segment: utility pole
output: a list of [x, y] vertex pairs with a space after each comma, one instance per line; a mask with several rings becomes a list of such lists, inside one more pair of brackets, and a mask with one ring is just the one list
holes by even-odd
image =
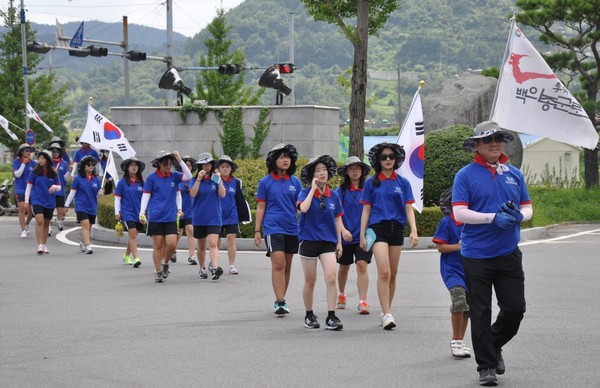
[[25, 109], [24, 108], [25, 116], [25, 130], [30, 130], [30, 121], [27, 115], [28, 107], [29, 103], [28, 99], [29, 95], [28, 84], [28, 68], [27, 59], [26, 24], [25, 11], [24, 0], [20, 0], [20, 12], [21, 32], [22, 54], [22, 62], [23, 72]]
[[[294, 16], [293, 12], [290, 12], [290, 46], [289, 51], [290, 49], [289, 56], [290, 60], [288, 61], [295, 64], [294, 57], [295, 48], [294, 43], [295, 38], [294, 23]], [[296, 104], [295, 97], [295, 77], [292, 73], [291, 78], [291, 89], [292, 91], [290, 96], [292, 101], [291, 104], [294, 105]]]
[[[173, 28], [173, 13], [172, 0], [166, 0], [167, 28], [167, 45], [166, 49], [167, 53], [167, 69], [170, 69], [172, 66], [172, 62], [173, 54], [172, 50]], [[167, 91], [167, 106], [172, 106], [174, 99], [174, 91]]]
[[123, 61], [124, 65], [123, 69], [124, 79], [124, 102], [125, 106], [130, 106], [130, 94], [129, 71], [129, 64], [128, 66], [129, 61], [126, 56], [128, 48], [128, 19], [127, 15], [122, 17], [123, 31], [123, 40], [122, 44], [123, 50]]

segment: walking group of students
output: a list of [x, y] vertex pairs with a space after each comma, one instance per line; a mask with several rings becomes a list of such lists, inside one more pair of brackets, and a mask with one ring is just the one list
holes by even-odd
[[[267, 175], [258, 182], [254, 243], [260, 248], [263, 238], [272, 264], [271, 279], [275, 296], [274, 313], [281, 317], [290, 312], [286, 299], [290, 279], [293, 255], [299, 254], [304, 274], [303, 299], [305, 311], [304, 326], [309, 329], [321, 328], [313, 308], [318, 258], [325, 278], [327, 309], [324, 329], [338, 331], [344, 326], [334, 312], [347, 306], [346, 286], [350, 265], [356, 263], [358, 295], [357, 312], [366, 315], [371, 311], [366, 297], [369, 283], [367, 267], [374, 255], [377, 271], [377, 292], [381, 310], [380, 325], [386, 331], [397, 325], [391, 311], [405, 230], [408, 223], [410, 247], [416, 247], [419, 238], [412, 204], [414, 200], [410, 183], [396, 172], [405, 159], [404, 149], [397, 144], [381, 143], [372, 147], [368, 154], [370, 166], [351, 155], [340, 168], [329, 154], [314, 156], [302, 169], [299, 180], [295, 175], [298, 153], [292, 144], [278, 144], [266, 156]], [[451, 354], [458, 358], [471, 357], [471, 350], [465, 346], [464, 337], [470, 317], [472, 338], [480, 385], [497, 385], [497, 375], [506, 372], [501, 349], [517, 332], [525, 310], [524, 277], [519, 247], [520, 223], [533, 217], [531, 202], [522, 173], [507, 163], [502, 145], [513, 140], [513, 136], [493, 122], [484, 122], [475, 127], [475, 134], [464, 141], [465, 149], [475, 152], [475, 160], [456, 174], [453, 186], [442, 194], [440, 206], [445, 216], [440, 222], [432, 240], [441, 254], [440, 271], [451, 298]], [[152, 236], [155, 280], [159, 284], [170, 275], [169, 262], [177, 259], [174, 254], [181, 228], [185, 230], [190, 244], [188, 262], [194, 266], [199, 261], [199, 277], [217, 280], [223, 273], [219, 260], [219, 236], [227, 237], [230, 275], [238, 273], [235, 263], [235, 238], [239, 232], [239, 222], [250, 222], [249, 208], [243, 197], [241, 181], [233, 176], [238, 166], [226, 155], [215, 161], [209, 153], [201, 153], [198, 160], [162, 150], [151, 163], [156, 170], [143, 180], [145, 164], [134, 157], [120, 163], [125, 176], [117, 183], [115, 195], [115, 217], [127, 227], [129, 238], [123, 262], [138, 267], [142, 264], [137, 251], [137, 232], [147, 227], [147, 234]], [[37, 222], [38, 254], [48, 253], [46, 245], [48, 227], [61, 193], [64, 200], [65, 167], [55, 156], [61, 150], [53, 145], [38, 154], [37, 165], [30, 158], [31, 148], [23, 144], [13, 165], [17, 198], [30, 205]], [[104, 193], [93, 171], [97, 161], [91, 154], [75, 158], [77, 174], [64, 208], [75, 198], [77, 219], [82, 225], [82, 251], [89, 253], [89, 229], [95, 221], [97, 198]], [[496, 293], [500, 310], [495, 322], [491, 324], [492, 287]], [[334, 191], [327, 182], [337, 173], [344, 182]], [[367, 228], [375, 233], [374, 243], [367, 245]], [[23, 237], [27, 233], [25, 217], [20, 216]], [[204, 256], [207, 247], [211, 261], [207, 270]], [[28, 176], [24, 189], [22, 176]], [[375, 174], [367, 178], [372, 168]]]

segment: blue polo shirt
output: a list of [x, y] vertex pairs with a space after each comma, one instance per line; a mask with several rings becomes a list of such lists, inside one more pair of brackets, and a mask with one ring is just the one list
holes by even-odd
[[137, 178], [133, 181], [130, 180], [128, 185], [125, 178], [121, 178], [118, 183], [114, 195], [121, 198], [121, 217], [123, 221], [139, 222], [139, 216], [141, 205], [141, 200], [143, 192], [143, 188], [140, 181]]
[[[454, 180], [452, 195], [452, 206], [461, 205], [466, 206], [471, 210], [484, 213], [497, 213], [500, 204], [510, 200], [521, 206], [531, 203], [524, 178], [520, 170], [510, 165], [505, 165], [509, 168], [500, 175], [491, 166], [487, 165], [481, 156], [477, 152], [475, 160], [457, 173]], [[507, 230], [499, 228], [492, 224], [465, 224], [461, 237], [461, 254], [467, 258], [483, 259], [506, 255], [516, 250], [520, 237], [520, 224], [516, 224], [515, 227]], [[504, 163], [509, 159], [503, 154], [499, 162]]]
[[302, 185], [298, 177], [286, 175], [282, 177], [276, 174], [272, 173], [260, 179], [258, 184], [256, 202], [266, 202], [265, 213], [263, 220], [263, 230], [265, 235], [280, 234], [298, 236], [298, 220], [296, 204], [300, 193], [302, 190]]
[[90, 147], [85, 147], [87, 148], [81, 148], [75, 152], [74, 158], [73, 162], [79, 163], [83, 157], [87, 156], [91, 156], [95, 158], [98, 162], [100, 161], [100, 157], [96, 150], [95, 150]]
[[346, 189], [344, 195], [341, 186], [336, 191], [342, 205], [344, 213], [342, 218], [345, 228], [352, 233], [352, 241], [348, 242], [342, 239], [342, 244], [358, 244], [360, 241], [360, 224], [362, 215], [363, 205], [360, 201], [363, 190], [352, 185]]
[[238, 224], [239, 222], [236, 199], [236, 193], [237, 185], [236, 178], [230, 176], [227, 181], [223, 179], [223, 183], [225, 187], [226, 191], [226, 195], [224, 198], [220, 198], [222, 210], [222, 219], [223, 225], [231, 225]]
[[412, 192], [411, 185], [407, 179], [393, 172], [388, 179], [381, 172], [378, 176], [381, 183], [378, 188], [373, 185], [373, 176], [366, 180], [360, 202], [363, 204], [371, 205], [371, 211], [369, 221], [369, 226], [385, 221], [396, 221], [405, 227], [407, 222], [405, 206], [415, 202]]
[[97, 196], [101, 186], [101, 181], [98, 177], [94, 175], [83, 177], [76, 175], [71, 186], [71, 190], [76, 190], [75, 198], [74, 199], [75, 203], [74, 208], [76, 212], [83, 212], [92, 215], [97, 215], [98, 200]]
[[[462, 256], [460, 250], [448, 253], [441, 253], [440, 258], [440, 273], [445, 285], [449, 289], [456, 286], [460, 286], [467, 289], [462, 261]], [[441, 219], [435, 232], [432, 241], [437, 244], [456, 244], [460, 241], [460, 237], [464, 224], [457, 221], [450, 215]]]
[[64, 177], [68, 170], [68, 164], [65, 160], [61, 159], [53, 159], [53, 166], [58, 175], [58, 178], [60, 182], [61, 187], [62, 188], [58, 191], [54, 193], [58, 196], [65, 196], [66, 186], [66, 181]]
[[179, 189], [182, 199], [182, 210], [184, 214], [181, 218], [182, 220], [191, 219], [193, 215], [193, 199], [190, 194], [191, 182], [189, 181], [184, 181], [179, 184]]
[[[14, 186], [15, 194], [24, 195], [26, 188], [27, 184], [27, 180], [31, 172], [38, 163], [34, 160], [30, 160], [26, 165], [22, 174], [19, 178], [15, 177]], [[13, 161], [12, 169], [13, 167], [13, 173], [19, 170], [23, 162], [22, 158], [18, 158]]]
[[27, 179], [27, 184], [32, 184], [32, 189], [30, 194], [29, 203], [32, 205], [38, 205], [48, 209], [54, 209], [56, 206], [55, 194], [50, 194], [48, 191], [52, 185], [60, 185], [59, 177], [49, 178], [45, 175], [38, 175], [31, 171]]
[[[222, 226], [222, 211], [220, 198], [218, 192], [218, 184], [210, 179], [211, 174], [206, 174], [200, 182], [198, 193], [194, 199], [194, 210], [192, 218], [192, 224], [196, 226]], [[189, 185], [193, 186], [197, 180], [194, 177]]]
[[[342, 216], [344, 212], [339, 197], [335, 191], [330, 190], [329, 186], [326, 186], [323, 198], [324, 208], [321, 207], [321, 200], [318, 198], [322, 196], [318, 189], [315, 192], [309, 209], [306, 213], [300, 212], [299, 231], [298, 238], [302, 241], [322, 241], [331, 242], [337, 245], [338, 239], [335, 223], [335, 218]], [[304, 202], [310, 191], [309, 187], [302, 190], [298, 198], [298, 205]]]
[[149, 175], [146, 180], [144, 185], [143, 192], [151, 194], [148, 206], [148, 221], [153, 222], [176, 222], [177, 218], [177, 213], [176, 194], [178, 190], [178, 185], [182, 182], [183, 174], [175, 171], [162, 175], [158, 169]]

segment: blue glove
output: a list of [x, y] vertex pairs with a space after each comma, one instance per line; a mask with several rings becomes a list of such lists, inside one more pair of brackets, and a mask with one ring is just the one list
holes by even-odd
[[506, 213], [514, 217], [516, 222], [519, 223], [522, 221], [523, 217], [522, 213], [520, 211], [514, 204], [511, 200], [507, 202], [503, 203], [499, 206], [499, 210], [502, 212]]
[[515, 224], [516, 221], [514, 217], [504, 212], [497, 212], [492, 222], [492, 224], [502, 229], [508, 229], [512, 228]]

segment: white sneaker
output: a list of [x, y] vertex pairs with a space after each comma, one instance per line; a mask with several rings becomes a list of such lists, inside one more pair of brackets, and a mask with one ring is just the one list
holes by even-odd
[[27, 238], [28, 236], [28, 232], [25, 230], [23, 230], [20, 237], [23, 239]]
[[84, 243], [81, 240], [79, 244], [79, 245], [81, 252], [85, 252], [86, 248]]
[[27, 233], [27, 235], [29, 235], [30, 229], [29, 224], [26, 224], [25, 226], [25, 230]]
[[56, 224], [59, 230], [59, 231], [63, 231], [64, 225], [62, 220], [56, 219]]
[[450, 347], [451, 345], [451, 352], [453, 357], [461, 358], [465, 358], [470, 357], [470, 352], [467, 351], [462, 340], [451, 340]]
[[210, 260], [207, 268], [209, 272], [213, 272], [211, 271], [215, 268], [212, 266], [212, 262]]
[[43, 253], [45, 254], [49, 254], [49, 251], [46, 245], [44, 243], [43, 246]]
[[37, 254], [38, 253], [40, 255], [42, 255], [44, 253], [43, 248], [43, 244], [38, 244]]
[[239, 274], [238, 270], [234, 265], [230, 265], [229, 268], [229, 274], [231, 275], [235, 275]]
[[93, 254], [93, 249], [92, 251], [91, 245], [85, 245], [84, 253], [87, 254]]
[[208, 272], [206, 268], [201, 268], [199, 271], [199, 278], [202, 279], [207, 279], [208, 277]]
[[384, 330], [390, 330], [396, 327], [393, 316], [389, 313], [385, 314], [382, 314], [380, 318], [381, 322], [381, 324]]

